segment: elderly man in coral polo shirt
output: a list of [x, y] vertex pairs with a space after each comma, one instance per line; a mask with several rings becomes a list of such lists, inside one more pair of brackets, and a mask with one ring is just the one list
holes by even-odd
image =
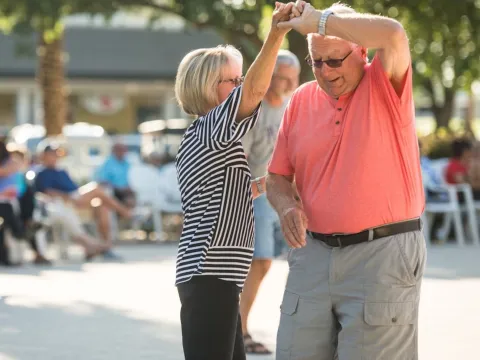
[[[292, 19], [286, 24], [308, 37], [310, 59], [316, 81], [305, 84], [295, 92], [286, 110], [268, 170], [267, 190], [268, 198], [280, 217], [284, 234], [292, 249], [288, 257], [290, 270], [281, 309], [281, 318], [277, 338], [277, 360], [332, 360], [337, 355], [340, 360], [417, 360], [417, 326], [420, 286], [425, 264], [425, 244], [419, 218], [424, 208], [424, 199], [417, 137], [415, 132], [411, 61], [408, 40], [404, 29], [397, 21], [380, 16], [356, 13], [346, 6], [337, 4], [320, 12], [304, 2], [297, 2], [296, 7], [301, 16]], [[371, 63], [367, 58], [367, 48], [377, 49]]]

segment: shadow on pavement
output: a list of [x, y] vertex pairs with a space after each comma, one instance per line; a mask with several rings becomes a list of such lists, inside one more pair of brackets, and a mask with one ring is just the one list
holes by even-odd
[[80, 249], [75, 246], [71, 247], [70, 256], [69, 260], [61, 260], [57, 258], [55, 253], [50, 257], [53, 262], [53, 266], [35, 265], [29, 261], [20, 266], [10, 267], [0, 266], [0, 274], [16, 275], [23, 276], [39, 276], [48, 271], [83, 272], [85, 266], [92, 264], [119, 264], [146, 263], [160, 263], [166, 261], [175, 261], [178, 244], [148, 244], [132, 246], [122, 244], [114, 248], [114, 252], [122, 257], [123, 261], [119, 262], [103, 260], [101, 256], [97, 257], [90, 262], [83, 261], [83, 255]]
[[442, 246], [432, 246], [427, 249], [427, 268], [425, 274], [425, 278], [442, 279], [448, 279], [457, 280], [461, 278], [480, 278], [480, 248], [469, 245], [461, 248], [451, 245], [444, 245]]
[[36, 360], [67, 359], [129, 359], [149, 359], [178, 360], [182, 359], [181, 338], [178, 326], [136, 318], [126, 311], [119, 311], [105, 307], [82, 302], [71, 303], [67, 306], [47, 304], [39, 304], [31, 299], [18, 297], [8, 297], [0, 300], [0, 359]]

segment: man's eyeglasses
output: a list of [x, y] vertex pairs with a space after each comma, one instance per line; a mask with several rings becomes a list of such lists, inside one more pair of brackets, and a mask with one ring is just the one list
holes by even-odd
[[233, 83], [235, 87], [237, 87], [243, 84], [244, 80], [244, 76], [240, 76], [242, 77], [239, 77], [231, 79], [219, 80], [219, 84], [225, 82]]
[[331, 68], [337, 68], [341, 67], [343, 62], [353, 51], [352, 49], [344, 58], [340, 59], [317, 60], [312, 60], [309, 54], [305, 59], [309, 66], [312, 66], [316, 68], [321, 69], [324, 63], [325, 64]]

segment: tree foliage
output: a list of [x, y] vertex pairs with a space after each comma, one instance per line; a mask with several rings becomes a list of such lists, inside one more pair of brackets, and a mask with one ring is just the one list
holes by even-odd
[[125, 9], [139, 5], [136, 0], [97, 0], [93, 1], [89, 0], [0, 0], [0, 31], [22, 33], [36, 32], [38, 36], [38, 47], [36, 52], [38, 56], [37, 79], [42, 92], [44, 121], [47, 135], [60, 135], [66, 120], [68, 103], [65, 91], [64, 58], [63, 47], [63, 31], [62, 19], [66, 16], [79, 13], [102, 14], [109, 16], [118, 10]]
[[[385, 15], [399, 20], [405, 27], [409, 35], [412, 53], [415, 86], [423, 90], [430, 100], [432, 112], [439, 126], [448, 126], [454, 105], [454, 95], [459, 89], [470, 90], [472, 82], [480, 76], [480, 0], [463, 0], [459, 1], [443, 0], [344, 0], [358, 11]], [[61, 38], [63, 31], [61, 20], [64, 16], [80, 13], [102, 14], [109, 16], [118, 10], [138, 7], [149, 8], [153, 19], [162, 14], [175, 14], [184, 18], [192, 29], [215, 28], [226, 42], [235, 45], [243, 52], [246, 67], [254, 60], [263, 43], [274, 4], [272, 0], [95, 0], [0, 0], [0, 29], [12, 30], [33, 29], [41, 34], [43, 43], [47, 44]], [[302, 36], [291, 31], [288, 35], [288, 47], [302, 60], [307, 53], [306, 41]], [[312, 79], [311, 70], [303, 62], [301, 81]], [[319, 9], [325, 8], [331, 5], [334, 1], [312, 0], [312, 4]]]
[[448, 127], [451, 119], [454, 106], [454, 96], [458, 90], [471, 91], [472, 84], [480, 75], [480, 9], [480, 1], [474, 0], [451, 1], [447, 0], [405, 0], [399, 1], [355, 0], [350, 2], [355, 8], [374, 13], [378, 13], [395, 18], [403, 24], [409, 36], [411, 48], [415, 86], [426, 94], [430, 100], [432, 112], [434, 116], [438, 127]]
[[[455, 93], [459, 90], [470, 90], [472, 82], [480, 76], [480, 0], [464, 0], [460, 1], [442, 0], [343, 0], [358, 11], [384, 15], [397, 19], [404, 25], [410, 38], [415, 86], [423, 91], [430, 100], [432, 112], [439, 127], [448, 126], [453, 110]], [[249, 63], [253, 60], [261, 46], [265, 32], [266, 17], [275, 2], [262, 0], [181, 0], [169, 2], [153, 3], [153, 7], [180, 15], [196, 27], [214, 27], [224, 36], [226, 42], [232, 43], [241, 49]], [[288, 37], [290, 49], [302, 59], [307, 53], [305, 39], [294, 32], [290, 32]], [[312, 0], [312, 4], [319, 9], [325, 8], [331, 5], [334, 1]], [[311, 78], [311, 71], [305, 64], [302, 69], [302, 82]]]

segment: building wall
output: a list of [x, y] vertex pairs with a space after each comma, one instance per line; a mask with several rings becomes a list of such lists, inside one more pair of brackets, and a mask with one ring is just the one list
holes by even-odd
[[71, 108], [70, 110], [71, 114], [69, 122], [86, 122], [102, 126], [108, 133], [132, 133], [137, 132], [137, 127], [141, 122], [146, 121], [163, 118], [166, 116], [166, 110], [169, 105], [164, 103], [164, 96], [160, 93], [152, 92], [154, 93], [146, 93], [139, 95], [126, 95], [124, 108], [112, 115], [96, 114], [89, 111], [83, 104], [80, 96], [71, 95], [70, 103]]
[[126, 97], [125, 102], [125, 106], [121, 110], [114, 114], [110, 115], [104, 115], [94, 114], [90, 112], [77, 100], [74, 106], [72, 120], [75, 122], [85, 122], [102, 126], [108, 133], [130, 133], [136, 131], [135, 114], [135, 105], [130, 97]]

